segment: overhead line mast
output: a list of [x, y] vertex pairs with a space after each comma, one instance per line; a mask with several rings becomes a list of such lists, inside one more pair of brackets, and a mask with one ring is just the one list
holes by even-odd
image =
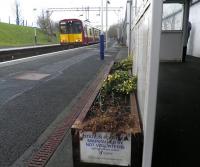
[[[92, 11], [101, 11], [101, 7], [73, 7], [71, 8], [49, 8], [46, 10], [53, 11], [89, 11], [87, 10]], [[124, 7], [109, 7], [108, 10], [111, 11], [119, 11]], [[104, 7], [103, 10], [106, 11], [106, 7]]]
[[[100, 14], [101, 10], [101, 7], [91, 7], [87, 6], [89, 7], [79, 7], [63, 8], [48, 8], [47, 10], [49, 13], [50, 11], [52, 15], [53, 12], [57, 12], [72, 11], [85, 11], [87, 13], [86, 16], [86, 20], [89, 20], [89, 12], [93, 12], [98, 11]], [[108, 10], [109, 11], [120, 12], [121, 9], [123, 9], [123, 7], [108, 7], [107, 11]], [[103, 11], [106, 11], [106, 7], [103, 7]]]

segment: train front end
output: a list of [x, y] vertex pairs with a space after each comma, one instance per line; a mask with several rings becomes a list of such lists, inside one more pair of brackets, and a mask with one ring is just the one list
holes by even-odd
[[63, 45], [67, 45], [80, 46], [82, 45], [84, 40], [83, 39], [83, 25], [81, 20], [75, 19], [64, 19], [66, 20], [62, 20], [59, 22], [60, 32], [60, 44]]

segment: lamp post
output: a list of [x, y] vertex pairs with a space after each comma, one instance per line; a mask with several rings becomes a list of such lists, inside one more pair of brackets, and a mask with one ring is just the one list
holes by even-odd
[[103, 60], [104, 60], [104, 40], [103, 25], [103, 0], [101, 0], [101, 27], [100, 42], [100, 59]]
[[101, 34], [103, 34], [103, 0], [101, 0]]
[[[37, 45], [37, 30], [36, 30], [36, 25], [34, 26], [34, 43], [35, 43], [35, 45]], [[34, 14], [36, 12], [37, 9], [35, 8], [33, 10], [34, 11]], [[37, 24], [35, 23], [35, 24]]]
[[108, 4], [110, 4], [110, 1], [108, 0], [106, 0], [106, 50], [108, 47]]
[[129, 9], [128, 8], [129, 11], [128, 16], [129, 14], [128, 19], [130, 19], [126, 21], [129, 23], [128, 28], [128, 56], [132, 55], [131, 54], [131, 25], [132, 11], [132, 0], [128, 0], [127, 3], [129, 6], [128, 5]]

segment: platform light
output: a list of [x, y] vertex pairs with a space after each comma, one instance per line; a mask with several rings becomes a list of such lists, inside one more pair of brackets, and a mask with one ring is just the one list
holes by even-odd
[[[34, 43], [35, 43], [35, 45], [37, 45], [37, 29], [36, 29], [36, 25], [34, 26]], [[37, 11], [37, 8], [33, 8], [34, 15], [36, 16], [35, 12]], [[35, 23], [35, 24], [37, 24]]]
[[106, 2], [106, 50], [108, 47], [108, 4], [110, 4], [110, 1], [108, 0]]

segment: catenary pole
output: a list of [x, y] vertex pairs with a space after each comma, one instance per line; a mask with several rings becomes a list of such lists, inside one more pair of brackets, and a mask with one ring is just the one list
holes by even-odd
[[111, 3], [107, 0], [106, 1], [106, 50], [108, 47], [108, 4], [109, 4]]
[[100, 42], [100, 60], [104, 60], [104, 39], [103, 24], [103, 0], [101, 0], [101, 27]]

